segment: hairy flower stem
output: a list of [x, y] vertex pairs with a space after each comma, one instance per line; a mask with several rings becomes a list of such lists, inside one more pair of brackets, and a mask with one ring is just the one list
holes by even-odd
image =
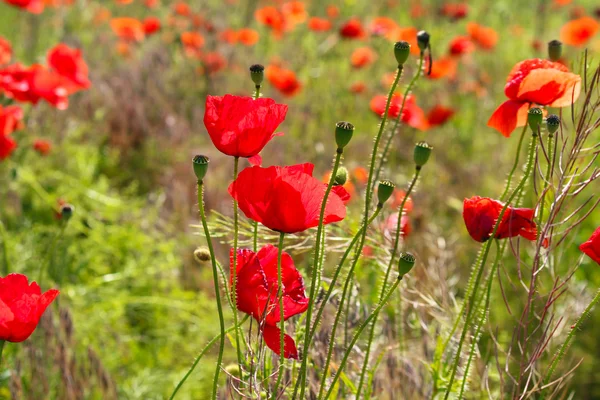
[[528, 126], [526, 123], [521, 133], [519, 141], [517, 147], [517, 151], [513, 165], [513, 166], [508, 176], [506, 184], [503, 192], [499, 199], [504, 202], [506, 197], [509, 191], [511, 186], [511, 182], [515, 172], [517, 169], [519, 164], [520, 154], [525, 135], [527, 131]]
[[[258, 222], [256, 221], [252, 221], [253, 231], [253, 252], [256, 253], [258, 249]], [[255, 85], [255, 92], [253, 97], [255, 101], [257, 99], [261, 96], [260, 95], [261, 85], [256, 84], [258, 85]]]
[[[353, 338], [346, 350], [340, 364], [329, 388], [324, 398], [327, 399], [332, 395], [332, 392], [345, 367], [350, 354], [352, 350], [365, 328], [369, 325], [371, 321], [380, 311], [388, 301], [400, 283], [402, 278], [400, 275], [383, 299], [364, 322], [359, 327], [355, 333]], [[319, 400], [323, 397], [319, 394]]]
[[234, 330], [239, 328], [242, 324], [246, 322], [251, 315], [246, 315], [246, 317], [241, 320], [237, 326], [235, 325], [230, 327], [223, 332], [219, 334], [212, 339], [208, 342], [194, 361], [194, 362], [188, 371], [185, 375], [180, 381], [177, 385], [169, 400], [173, 400], [178, 392], [185, 382], [189, 377], [205, 354], [212, 346], [217, 340], [224, 338], [226, 334]]
[[280, 319], [280, 353], [278, 371], [278, 377], [271, 397], [273, 400], [278, 398], [278, 390], [281, 383], [284, 372], [285, 354], [284, 344], [285, 330], [283, 294], [282, 271], [281, 264], [283, 248], [283, 244], [285, 233], [280, 231], [278, 247], [277, 265], [278, 285], [278, 295]]
[[[234, 255], [232, 269], [232, 285], [231, 294], [233, 306], [234, 325], [237, 326], [238, 319], [237, 306], [237, 258], [239, 227], [238, 203], [234, 196], [233, 204], [234, 222], [233, 253]], [[240, 338], [239, 329], [235, 329], [235, 340], [238, 365], [241, 372], [242, 370], [242, 356], [240, 344]], [[235, 180], [237, 179], [239, 163], [239, 157], [234, 157], [234, 162], [233, 183], [235, 186]]]
[[553, 159], [553, 134], [549, 132], [548, 139], [547, 149], [548, 161], [547, 168], [544, 183], [543, 189], [541, 193], [540, 208], [538, 219], [539, 217], [538, 224], [540, 226], [542, 226], [542, 221], [544, 217], [545, 201], [546, 192], [551, 178]]
[[[473, 290], [467, 301], [466, 314], [465, 321], [456, 351], [449, 381], [445, 393], [444, 400], [448, 399], [451, 392], [458, 368], [461, 356], [462, 347], [467, 333], [470, 327], [472, 321], [474, 306], [478, 288], [491, 246], [492, 240], [488, 240], [484, 246], [484, 251], [481, 263], [476, 268], [477, 273]], [[527, 164], [525, 172], [520, 182], [505, 203], [500, 213], [492, 231], [491, 238], [495, 237], [497, 231], [507, 209], [512, 200], [522, 191], [532, 171], [536, 145], [537, 131], [532, 136]], [[457, 316], [457, 319], [461, 319], [462, 313]]]
[[[379, 300], [380, 302], [385, 295], [388, 281], [395, 260], [396, 254], [399, 244], [401, 228], [401, 222], [406, 202], [415, 186], [421, 171], [421, 168], [417, 168], [411, 182], [399, 208], [398, 213], [398, 220], [394, 240], [394, 244], [392, 249], [389, 263], [382, 284]], [[359, 383], [357, 388], [356, 399], [360, 398], [360, 396], [365, 376], [369, 363], [369, 358], [375, 331], [378, 314], [375, 314], [371, 326], [363, 363], [361, 371]]]
[[333, 186], [340, 163], [343, 152], [343, 148], [337, 148], [333, 169], [322, 201], [317, 232], [312, 271], [311, 278], [311, 285], [309, 299], [309, 303], [306, 316], [306, 323], [303, 350], [303, 359], [300, 371], [299, 379], [301, 385], [300, 398], [303, 398], [306, 379], [307, 365], [307, 356], [310, 343], [310, 328], [312, 320], [312, 313], [314, 305], [316, 290], [320, 285], [320, 260], [321, 260], [320, 253], [324, 252], [323, 243], [323, 222], [328, 198]]
[[585, 320], [589, 317], [591, 312], [594, 307], [600, 300], [600, 289], [578, 319], [576, 323], [572, 326], [567, 337], [555, 355], [543, 381], [543, 389], [545, 389], [542, 393], [540, 399], [544, 399], [545, 395], [546, 385], [548, 385], [552, 376], [558, 365], [563, 358], [566, 352], [570, 346], [576, 332], [580, 330], [581, 326]]
[[381, 171], [386, 160], [392, 142], [398, 127], [402, 119], [402, 115], [404, 110], [407, 99], [413, 88], [416, 83], [422, 74], [423, 65], [424, 61], [424, 52], [421, 52], [420, 57], [418, 68], [415, 74], [409, 83], [405, 91], [399, 113], [396, 119], [393, 127], [389, 133], [385, 144], [383, 152], [381, 154], [373, 183], [373, 189], [375, 185], [379, 178]]
[[[198, 187], [197, 192], [199, 212], [205, 235], [211, 259], [211, 263], [213, 272], [213, 281], [217, 305], [217, 309], [219, 317], [220, 331], [220, 341], [217, 362], [213, 384], [212, 399], [217, 400], [217, 394], [218, 382], [224, 350], [225, 336], [225, 327], [219, 285], [217, 266], [214, 250], [206, 218], [204, 207], [203, 182], [198, 180]], [[237, 327], [237, 320], [235, 324]]]

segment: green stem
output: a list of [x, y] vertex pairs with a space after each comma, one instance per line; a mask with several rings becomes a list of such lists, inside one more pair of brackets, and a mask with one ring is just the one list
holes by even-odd
[[217, 335], [207, 343], [195, 360], [194, 362], [183, 378], [180, 380], [171, 396], [170, 396], [169, 400], [173, 400], [178, 392], [185, 382], [189, 377], [205, 354], [219, 338], [224, 338], [226, 334], [234, 330], [236, 330], [249, 318], [249, 314], [239, 322], [239, 325], [235, 325], [225, 330], [224, 332]]
[[255, 85], [255, 91], [253, 96], [254, 100], [258, 99], [260, 97], [261, 85]]
[[538, 226], [541, 226], [542, 221], [544, 216], [545, 202], [545, 197], [551, 177], [553, 158], [553, 134], [549, 134], [548, 137], [548, 150], [547, 148], [548, 162], [547, 167], [543, 189], [540, 202], [540, 211], [538, 217], [539, 217]]
[[[217, 400], [218, 381], [220, 372], [224, 349], [225, 337], [225, 327], [219, 285], [217, 265], [213, 246], [206, 218], [204, 207], [203, 182], [198, 180], [198, 191], [197, 195], [198, 199], [198, 206], [201, 220], [210, 254], [213, 273], [213, 281], [214, 287], [220, 326], [220, 341], [217, 362], [213, 384], [212, 399]], [[236, 257], [237, 253], [234, 253], [234, 260]], [[235, 326], [237, 326], [237, 321], [235, 321]]]
[[4, 340], [0, 340], [0, 366], [2, 362], [2, 356], [3, 350], [5, 343], [5, 341]]
[[3, 267], [2, 272], [4, 276], [8, 276], [10, 269], [10, 265], [8, 251], [8, 237], [6, 229], [1, 220], [0, 222], [0, 231], [2, 242], [3, 263]]
[[[395, 258], [399, 243], [401, 228], [401, 222], [406, 202], [412, 192], [420, 174], [422, 168], [417, 168], [413, 178], [398, 210], [398, 217], [397, 228], [395, 234], [394, 243], [389, 263], [383, 281], [379, 299], [380, 302], [385, 295], [387, 287], [387, 283], [394, 264]], [[368, 367], [371, 348], [374, 337], [375, 330], [378, 314], [376, 314], [373, 319], [369, 335], [369, 340], [368, 340], [358, 386], [356, 397], [359, 400], [366, 372]]]
[[[253, 229], [253, 252], [257, 253], [258, 247], [257, 245], [258, 241], [258, 222], [256, 221], [252, 221]], [[260, 96], [261, 85], [257, 84], [255, 87], [254, 100], [258, 99]]]
[[506, 185], [502, 194], [500, 197], [501, 202], [502, 200], [503, 202], [510, 189], [512, 179], [516, 170], [517, 170], [519, 163], [520, 154], [525, 135], [527, 130], [528, 124], [525, 124], [521, 133], [520, 138], [518, 144], [517, 151], [513, 165], [513, 166], [508, 176]]
[[336, 155], [332, 172], [330, 176], [329, 182], [322, 201], [319, 218], [316, 240], [311, 278], [311, 285], [309, 297], [309, 303], [306, 316], [306, 323], [303, 350], [303, 358], [299, 378], [301, 386], [300, 398], [304, 397], [306, 377], [307, 356], [310, 344], [310, 328], [312, 320], [312, 314], [316, 292], [316, 288], [321, 285], [318, 278], [320, 267], [320, 253], [322, 249], [323, 223], [328, 197], [332, 189], [344, 149], [338, 148]]
[[48, 254], [48, 258], [47, 263], [43, 262], [40, 263], [40, 267], [39, 272], [37, 284], [41, 286], [46, 270], [51, 266], [53, 261], [57, 243], [63, 236], [65, 231], [66, 225], [66, 221], [61, 221], [61, 225], [60, 229], [53, 237], [50, 243], [46, 249], [45, 254]]
[[[476, 297], [477, 290], [490, 249], [492, 240], [488, 240], [485, 244], [482, 260], [477, 269], [477, 276], [475, 282], [474, 289], [468, 300], [467, 314], [455, 356], [449, 382], [445, 393], [444, 400], [448, 400], [454, 381], [460, 359], [462, 347], [468, 330], [471, 324], [474, 301]], [[534, 131], [531, 142], [526, 170], [519, 184], [504, 205], [494, 226], [493, 232], [490, 236], [491, 238], [495, 237], [497, 231], [507, 209], [512, 200], [523, 190], [525, 184], [532, 170], [536, 145], [537, 133]], [[461, 317], [462, 314], [456, 317]]]
[[280, 316], [280, 353], [278, 370], [278, 376], [275, 387], [272, 393], [272, 398], [273, 400], [278, 398], [278, 390], [283, 377], [285, 357], [284, 340], [285, 336], [284, 325], [284, 314], [283, 289], [281, 263], [283, 248], [283, 244], [285, 233], [280, 231], [278, 247], [277, 265], [278, 285], [278, 296]]
[[[369, 324], [376, 314], [378, 314], [383, 307], [388, 301], [391, 296], [400, 283], [402, 278], [400, 275], [394, 284], [393, 284], [383, 300], [379, 303], [375, 309], [364, 322], [360, 325], [355, 334], [352, 340], [346, 350], [341, 362], [335, 375], [333, 379], [329, 389], [325, 397], [326, 400], [330, 397], [338, 379], [339, 379], [342, 372], [346, 364], [351, 351], [360, 337], [360, 336], [364, 330]], [[319, 399], [321, 399], [321, 395], [319, 395]]]
[[384, 164], [392, 142], [399, 124], [401, 122], [403, 113], [407, 99], [413, 88], [416, 83], [421, 75], [423, 67], [424, 57], [424, 52], [421, 52], [420, 57], [418, 68], [415, 74], [409, 83], [404, 93], [404, 94], [399, 114], [396, 118], [394, 126], [387, 137], [385, 146], [380, 158], [374, 181], [375, 184], [379, 178], [382, 169]]
[[[238, 319], [237, 306], [237, 259], [239, 224], [238, 205], [237, 201], [234, 197], [233, 203], [234, 221], [233, 255], [234, 253], [232, 271], [232, 288], [231, 290], [232, 302], [234, 306], [233, 310], [234, 321], [234, 325], [237, 326]], [[242, 356], [240, 344], [239, 331], [237, 328], [235, 331], [235, 340], [238, 365], [241, 373], [242, 369]], [[239, 157], [235, 156], [234, 159], [234, 166], [233, 179], [234, 185], [238, 175]]]

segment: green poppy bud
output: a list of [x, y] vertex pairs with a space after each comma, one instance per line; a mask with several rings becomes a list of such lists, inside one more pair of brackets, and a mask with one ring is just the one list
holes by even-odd
[[560, 126], [561, 121], [559, 116], [552, 114], [553, 115], [549, 115], [546, 119], [546, 125], [548, 132], [552, 135], [557, 131]]
[[558, 40], [553, 40], [549, 42], [548, 43], [548, 56], [551, 61], [557, 61], [561, 58], [562, 54], [562, 44], [563, 43]]
[[193, 253], [195, 261], [201, 264], [209, 260], [210, 258], [210, 253], [208, 249], [204, 247], [200, 248], [197, 248]]
[[348, 175], [348, 170], [344, 167], [339, 167], [336, 173], [336, 175], [334, 179], [334, 185], [336, 186], [340, 186], [344, 185], [347, 181]]
[[543, 121], [543, 113], [541, 109], [536, 107], [529, 109], [528, 113], [528, 117], [527, 121], [534, 134], [537, 134], [538, 132], [539, 127]]
[[338, 152], [342, 149], [349, 143], [352, 138], [355, 128], [353, 124], [343, 121], [341, 121], [336, 124], [335, 135], [336, 143], [338, 147]]
[[400, 255], [398, 267], [399, 277], [400, 279], [405, 275], [411, 271], [414, 266], [416, 260], [414, 256], [411, 254], [406, 252], [402, 252]]
[[433, 149], [428, 143], [424, 142], [420, 142], [416, 144], [414, 151], [414, 161], [418, 169], [425, 165], [430, 157], [431, 153]]
[[394, 47], [394, 51], [395, 57], [399, 66], [403, 65], [407, 60], [410, 54], [411, 45], [408, 42], [404, 41], [400, 41], [395, 43]]
[[225, 367], [225, 370], [227, 374], [238, 378], [241, 376], [240, 373], [240, 367], [236, 364], [230, 364]]
[[193, 159], [193, 166], [195, 174], [198, 180], [198, 181], [202, 181], [207, 172], [208, 168], [209, 158], [205, 156], [201, 155], [196, 155]]
[[417, 33], [417, 41], [419, 49], [423, 52], [428, 48], [430, 40], [430, 35], [427, 31], [422, 30]]
[[255, 64], [249, 67], [250, 73], [251, 78], [255, 85], [259, 86], [262, 84], [264, 77], [264, 66], [260, 64]]
[[388, 180], [383, 180], [379, 182], [378, 188], [378, 192], [377, 192], [379, 204], [383, 205], [391, 196], [393, 193], [395, 188], [395, 184]]

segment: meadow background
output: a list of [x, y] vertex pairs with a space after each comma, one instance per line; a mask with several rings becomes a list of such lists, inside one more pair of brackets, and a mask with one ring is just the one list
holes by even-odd
[[[49, 48], [60, 42], [80, 48], [90, 70], [91, 89], [72, 96], [68, 110], [60, 111], [44, 103], [26, 109], [25, 128], [14, 134], [20, 146], [12, 157], [0, 162], [0, 217], [4, 228], [0, 250], [13, 270], [37, 277], [43, 264], [49, 269], [41, 287], [58, 287], [62, 294], [45, 315], [36, 333], [21, 346], [9, 345], [4, 350], [5, 363], [0, 370], [0, 399], [18, 398], [37, 399], [82, 398], [162, 399], [168, 396], [202, 347], [219, 332], [210, 265], [194, 261], [193, 250], [204, 244], [197, 225], [196, 182], [190, 161], [196, 153], [211, 157], [206, 199], [214, 227], [225, 235], [232, 205], [227, 190], [232, 168], [231, 160], [214, 149], [203, 124], [205, 95], [252, 95], [254, 87], [247, 69], [252, 64], [279, 65], [294, 72], [302, 87], [289, 97], [266, 80], [261, 93], [289, 106], [288, 116], [279, 129], [285, 133], [262, 152], [264, 166], [314, 162], [316, 177], [327, 174], [335, 150], [334, 123], [344, 119], [356, 125], [355, 137], [345, 151], [344, 162], [349, 171], [368, 167], [369, 151], [380, 119], [368, 106], [374, 96], [387, 94], [386, 74], [393, 73], [396, 65], [389, 38], [371, 34], [356, 40], [342, 39], [338, 29], [351, 18], [358, 17], [367, 32], [375, 17], [389, 17], [400, 26], [428, 30], [434, 59], [447, 55], [451, 39], [466, 34], [467, 23], [474, 22], [493, 28], [500, 38], [492, 50], [477, 49], [459, 58], [454, 76], [420, 79], [413, 91], [418, 105], [426, 111], [440, 104], [456, 112], [445, 124], [422, 131], [403, 125], [394, 142], [385, 176], [402, 187], [412, 175], [412, 150], [414, 142], [425, 139], [436, 149], [413, 197], [412, 230], [405, 242], [431, 267], [408, 282], [405, 291], [412, 308], [404, 317], [411, 329], [407, 347], [417, 349], [408, 367], [398, 368], [390, 377], [415, 388], [427, 386], [427, 356], [439, 333], [455, 319], [477, 248], [465, 229], [461, 214], [463, 198], [477, 194], [493, 196], [501, 193], [517, 147], [517, 136], [507, 139], [485, 124], [503, 98], [504, 80], [515, 63], [528, 58], [546, 57], [546, 42], [559, 37], [560, 28], [571, 19], [584, 15], [599, 18], [599, 4], [592, 0], [557, 1], [475, 0], [464, 2], [466, 15], [445, 15], [446, 1], [304, 1], [307, 16], [328, 18], [327, 5], [337, 5], [339, 12], [328, 31], [315, 33], [304, 20], [279, 36], [255, 18], [256, 9], [279, 2], [221, 0], [187, 1], [190, 15], [178, 15], [176, 1], [161, 0], [154, 9], [137, 0], [126, 5], [113, 1], [74, 0], [72, 4], [47, 8], [37, 16], [0, 2], [0, 34], [12, 43], [14, 58], [27, 65], [42, 61]], [[600, 286], [598, 266], [589, 259], [582, 259], [577, 248], [600, 223], [600, 213], [594, 212], [564, 245], [564, 264], [581, 263], [561, 301], [560, 314], [574, 321]], [[571, 399], [600, 399], [599, 313], [595, 311], [578, 336], [561, 368], [566, 371], [582, 360], [567, 387]], [[160, 31], [124, 48], [109, 25], [111, 17], [155, 17], [161, 21]], [[211, 389], [215, 352], [209, 353], [180, 392], [181, 399], [207, 399]], [[515, 319], [496, 292], [486, 329], [510, 336]], [[600, 35], [596, 35], [583, 47], [564, 46], [564, 58], [574, 71], [581, 71], [584, 47], [588, 49], [588, 64], [597, 67]], [[366, 265], [357, 271], [357, 301], [372, 304], [369, 290], [381, 272]], [[183, 31], [198, 31], [204, 38], [201, 54], [216, 54], [212, 58], [189, 56], [179, 40]], [[477, 376], [493, 375], [495, 365], [491, 335], [483, 334], [481, 348], [486, 360], [473, 373]], [[259, 34], [256, 44], [228, 43], [221, 34], [227, 29], [251, 28]], [[352, 51], [365, 45], [373, 50], [376, 58], [362, 68], [351, 66]], [[54, 215], [61, 199], [75, 206], [75, 213], [65, 228]], [[43, 156], [30, 147], [37, 137], [51, 141], [51, 152]], [[410, 56], [401, 85], [402, 91], [417, 67], [418, 57]], [[296, 266], [310, 258], [310, 248], [298, 246]], [[484, 384], [474, 387], [470, 398], [487, 398]], [[359, 215], [362, 205], [358, 198], [349, 204], [349, 212]], [[228, 248], [223, 242], [217, 252], [225, 261]], [[351, 172], [351, 179], [360, 195], [360, 178]], [[342, 227], [350, 231], [359, 222], [357, 217]], [[233, 352], [227, 352], [225, 365], [233, 360]], [[360, 92], [351, 88], [360, 82], [365, 86]], [[411, 398], [425, 398], [416, 388]], [[588, 189], [589, 196], [599, 189], [597, 185]], [[519, 304], [517, 294], [507, 300]]]

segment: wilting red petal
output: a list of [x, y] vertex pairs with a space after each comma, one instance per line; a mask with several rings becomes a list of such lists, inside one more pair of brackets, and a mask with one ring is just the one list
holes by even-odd
[[511, 134], [517, 126], [524, 126], [526, 122], [527, 118], [528, 104], [521, 102], [511, 100], [507, 100], [496, 109], [488, 121], [487, 125], [497, 130], [506, 137], [510, 137]]
[[[280, 355], [280, 346], [281, 348], [280, 337], [281, 331], [278, 327], [269, 325], [264, 325], [262, 329], [264, 341], [270, 349], [278, 355]], [[298, 351], [296, 347], [295, 343], [292, 337], [284, 333], [284, 357], [290, 359], [299, 359]]]

